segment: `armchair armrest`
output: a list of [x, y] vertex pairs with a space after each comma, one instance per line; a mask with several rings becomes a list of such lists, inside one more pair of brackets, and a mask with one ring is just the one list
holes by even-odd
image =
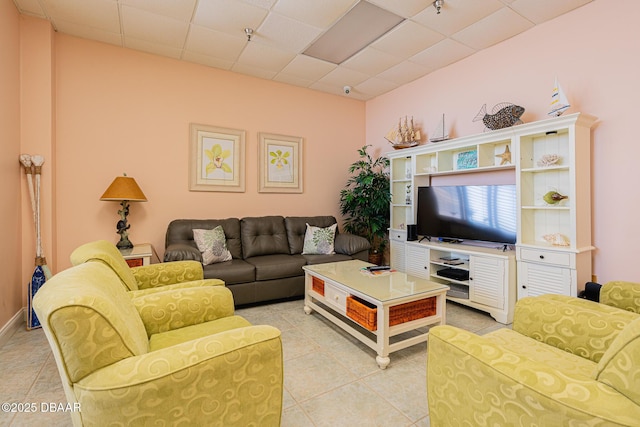
[[369, 242], [365, 238], [351, 234], [347, 233], [338, 233], [335, 237], [334, 244], [334, 248], [336, 253], [348, 255], [353, 255], [360, 252], [369, 250], [371, 246]]
[[196, 261], [176, 261], [136, 267], [132, 267], [131, 270], [137, 282], [139, 289], [143, 289], [190, 281], [201, 280], [204, 278], [202, 264]]
[[173, 284], [151, 288], [140, 289], [128, 292], [129, 297], [133, 299], [134, 298], [151, 294], [156, 293], [179, 289], [185, 289], [203, 286], [225, 286], [225, 282], [219, 279], [204, 279], [202, 280], [198, 280]]
[[604, 304], [625, 310], [637, 313], [640, 313], [640, 283], [636, 283], [625, 281], [611, 281], [603, 285], [600, 291], [600, 302]]
[[610, 387], [587, 376], [565, 374], [552, 365], [528, 358], [524, 349], [522, 353], [515, 353], [493, 342], [490, 337], [481, 336], [450, 326], [438, 326], [430, 329], [427, 369], [427, 394], [432, 425], [526, 425], [553, 426], [574, 424], [637, 425], [640, 407], [632, 403], [623, 395], [614, 391]]
[[132, 298], [133, 303], [140, 315], [148, 336], [158, 333], [198, 324], [234, 315], [234, 304], [232, 295], [230, 290], [222, 286], [207, 286], [205, 287], [195, 287], [183, 289], [175, 289], [162, 292], [157, 292]]
[[152, 425], [155, 420], [162, 420], [162, 424], [207, 425], [215, 421], [217, 425], [232, 426], [245, 426], [249, 425], [272, 426], [279, 425], [282, 408], [283, 380], [283, 364], [280, 331], [270, 326], [252, 326], [226, 331], [138, 356], [128, 358], [90, 374], [74, 385], [74, 391], [82, 409], [81, 417], [86, 425], [109, 425], [113, 424]]
[[521, 334], [576, 355], [598, 362], [621, 330], [638, 315], [591, 301], [562, 295], [542, 295], [542, 296], [523, 298], [516, 303], [514, 315], [513, 330]]

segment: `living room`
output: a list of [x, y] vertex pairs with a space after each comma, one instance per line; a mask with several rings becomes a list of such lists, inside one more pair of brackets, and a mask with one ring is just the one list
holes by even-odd
[[[269, 215], [339, 215], [338, 198], [348, 176], [348, 166], [357, 159], [357, 149], [368, 143], [378, 155], [392, 149], [383, 137], [399, 117], [412, 116], [428, 135], [444, 111], [453, 137], [482, 133], [483, 124], [472, 121], [481, 106], [509, 102], [525, 106], [524, 122], [546, 119], [553, 78], [558, 77], [572, 104], [570, 112], [585, 112], [599, 118], [592, 132], [592, 195], [593, 273], [601, 284], [610, 280], [639, 281], [629, 245], [639, 234], [632, 215], [640, 203], [632, 185], [640, 176], [635, 160], [640, 157], [640, 147], [635, 142], [632, 94], [639, 93], [640, 47], [635, 41], [640, 4], [631, 0], [597, 0], [378, 97], [366, 101], [316, 91], [56, 33], [47, 21], [19, 14], [12, 0], [1, 0], [0, 5], [0, 86], [3, 94], [0, 104], [0, 149], [5, 165], [0, 171], [0, 192], [4, 201], [0, 216], [6, 230], [0, 258], [5, 277], [0, 286], [1, 305], [0, 327], [5, 328], [27, 305], [26, 285], [33, 271], [34, 235], [31, 209], [24, 178], [16, 158], [23, 152], [44, 155], [42, 194], [43, 245], [49, 266], [54, 273], [68, 268], [70, 251], [87, 241], [101, 239], [116, 241], [117, 204], [98, 200], [111, 181], [123, 173], [136, 178], [149, 202], [132, 204], [130, 217], [132, 242], [150, 242], [162, 258], [165, 232], [170, 221], [177, 218], [218, 218]], [[189, 123], [246, 130], [245, 193], [188, 191]], [[258, 193], [258, 135], [259, 131], [304, 137], [304, 192], [297, 194]]]

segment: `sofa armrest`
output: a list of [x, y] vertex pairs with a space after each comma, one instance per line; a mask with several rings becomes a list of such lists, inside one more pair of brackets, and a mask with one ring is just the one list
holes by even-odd
[[606, 385], [586, 376], [581, 377], [566, 375], [553, 366], [526, 357], [527, 349], [523, 349], [521, 353], [510, 351], [493, 342], [490, 337], [484, 337], [450, 326], [438, 326], [430, 329], [427, 368], [427, 392], [431, 425], [533, 425], [544, 426], [601, 424], [606, 425], [637, 425], [640, 407], [630, 402], [625, 396], [614, 391]]
[[283, 364], [280, 331], [270, 326], [252, 326], [230, 330], [134, 357], [131, 357], [92, 373], [74, 385], [74, 391], [82, 409], [81, 415], [85, 425], [107, 425], [116, 424], [153, 425], [159, 422], [163, 424], [210, 425], [214, 419], [217, 425], [232, 426], [245, 426], [249, 425], [270, 426], [280, 425], [283, 389]]
[[136, 280], [139, 289], [144, 289], [178, 283], [202, 280], [204, 276], [202, 264], [196, 261], [176, 261], [136, 267], [132, 267], [131, 270]]
[[174, 243], [167, 246], [163, 258], [164, 262], [191, 260], [202, 262], [202, 255], [198, 249], [188, 244], [184, 243]]
[[637, 313], [640, 313], [640, 283], [636, 283], [625, 281], [611, 281], [603, 285], [600, 291], [600, 302], [604, 304], [625, 310]]
[[369, 250], [371, 246], [369, 242], [365, 238], [351, 234], [347, 233], [338, 233], [335, 237], [334, 244], [334, 248], [336, 253], [348, 255], [353, 255], [360, 252]]
[[521, 334], [576, 355], [598, 362], [621, 330], [638, 315], [591, 301], [562, 295], [543, 295], [535, 297], [521, 298], [516, 304], [514, 314], [513, 330]]
[[148, 336], [158, 333], [203, 323], [221, 318], [230, 316], [234, 314], [234, 304], [232, 294], [226, 287], [218, 286], [208, 286], [183, 289], [177, 289], [135, 297], [131, 299], [139, 313], [146, 330]]

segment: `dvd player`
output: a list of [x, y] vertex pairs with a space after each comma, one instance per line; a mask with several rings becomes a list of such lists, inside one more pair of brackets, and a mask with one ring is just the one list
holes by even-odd
[[469, 272], [466, 270], [451, 268], [445, 268], [437, 271], [437, 275], [447, 278], [459, 281], [467, 281], [469, 278]]

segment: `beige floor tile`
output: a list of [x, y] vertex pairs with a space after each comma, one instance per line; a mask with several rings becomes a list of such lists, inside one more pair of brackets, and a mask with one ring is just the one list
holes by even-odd
[[321, 352], [305, 355], [295, 359], [288, 360], [285, 366], [284, 379], [284, 386], [298, 403], [302, 402], [310, 398], [334, 389], [351, 382], [355, 381], [356, 377], [345, 367], [334, 358], [327, 353]]

